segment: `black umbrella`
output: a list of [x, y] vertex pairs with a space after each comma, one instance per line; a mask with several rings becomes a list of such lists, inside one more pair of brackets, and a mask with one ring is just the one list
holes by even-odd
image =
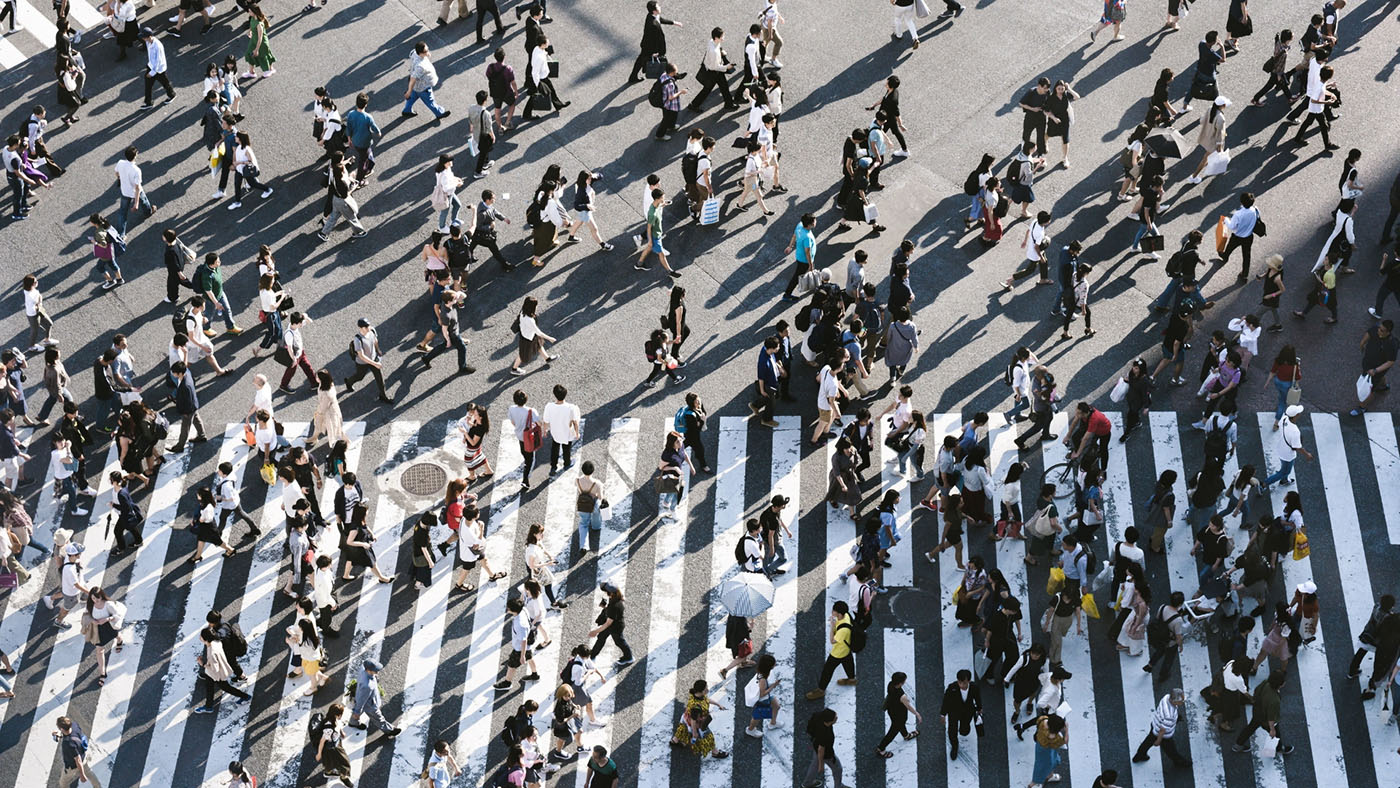
[[1182, 158], [1186, 152], [1190, 150], [1192, 146], [1176, 130], [1167, 128], [1155, 131], [1148, 135], [1144, 141], [1145, 146], [1160, 156], [1167, 158]]

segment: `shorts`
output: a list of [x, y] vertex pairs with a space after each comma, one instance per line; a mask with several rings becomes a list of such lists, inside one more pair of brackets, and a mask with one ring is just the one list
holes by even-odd
[[459, 554], [454, 557], [454, 565], [456, 568], [469, 571], [475, 567], [479, 559], [465, 560]]
[[1179, 351], [1174, 352], [1173, 348], [1174, 342], [1170, 340], [1162, 344], [1162, 349], [1164, 360], [1176, 361]]
[[822, 424], [829, 425], [832, 423], [833, 413], [830, 409], [819, 409], [819, 420]]
[[661, 238], [653, 236], [651, 244], [651, 251], [659, 255], [666, 253], [663, 247]]
[[586, 224], [592, 222], [592, 210], [576, 210], [574, 214], [575, 220]]
[[769, 720], [773, 719], [773, 713], [771, 697], [761, 699], [752, 706], [751, 718], [755, 720]]
[[180, 0], [178, 7], [181, 10], [188, 12], [200, 11], [203, 8], [203, 4], [202, 0]]
[[507, 660], [507, 666], [511, 668], [519, 668], [525, 662], [533, 658], [531, 653], [528, 649], [523, 652], [513, 650]]
[[77, 607], [81, 599], [80, 595], [75, 595], [71, 596], [64, 594], [62, 597], [60, 604], [64, 610], [71, 610]]
[[498, 111], [503, 110], [514, 106], [516, 102], [514, 95], [506, 96], [492, 96], [492, 109]]

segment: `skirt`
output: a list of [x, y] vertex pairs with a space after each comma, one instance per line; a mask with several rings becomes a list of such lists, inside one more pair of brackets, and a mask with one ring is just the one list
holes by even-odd
[[988, 242], [998, 242], [1002, 239], [1003, 231], [1000, 218], [996, 216], [994, 211], [983, 210], [983, 225], [982, 240]]
[[990, 520], [987, 509], [985, 488], [981, 490], [963, 490], [964, 513], [975, 522], [984, 523]]
[[1026, 204], [1035, 202], [1035, 195], [1032, 186], [1019, 183], [1013, 183], [1011, 187], [1010, 200], [1014, 203], [1021, 203]]
[[755, 720], [768, 720], [773, 719], [773, 711], [771, 698], [763, 698], [752, 706], [751, 718]]
[[541, 257], [557, 245], [556, 237], [558, 228], [552, 222], [544, 221], [532, 228], [532, 252], [534, 256]]
[[104, 648], [112, 644], [116, 639], [120, 631], [111, 624], [109, 620], [97, 624], [97, 629], [99, 645]]
[[217, 522], [209, 523], [198, 522], [195, 529], [197, 538], [200, 541], [211, 544], [217, 544], [223, 541], [222, 532], [217, 526]]
[[464, 453], [464, 459], [468, 470], [473, 470], [483, 465], [486, 461], [486, 456], [480, 444], [474, 447], [468, 446]]
[[518, 342], [518, 353], [522, 363], [528, 363], [534, 360], [540, 353], [542, 346], [542, 341], [538, 336], [531, 339], [520, 338]]
[[578, 706], [585, 707], [593, 702], [591, 696], [583, 686], [570, 682], [568, 686], [572, 688], [574, 692], [574, 698], [573, 702]]
[[321, 764], [326, 775], [350, 775], [350, 762], [348, 754], [342, 745], [338, 744], [333, 746], [326, 746], [321, 749]]
[[375, 556], [372, 548], [363, 548], [346, 545], [342, 552], [345, 559], [348, 563], [354, 566], [365, 567], [371, 567], [375, 562]]

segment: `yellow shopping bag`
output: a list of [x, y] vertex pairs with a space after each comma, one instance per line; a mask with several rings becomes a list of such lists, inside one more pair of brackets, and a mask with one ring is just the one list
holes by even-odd
[[1056, 567], [1050, 569], [1046, 587], [1046, 593], [1052, 596], [1058, 593], [1064, 586], [1066, 577], [1063, 569]]
[[1305, 528], [1299, 528], [1295, 535], [1292, 556], [1295, 561], [1307, 558], [1310, 554], [1310, 548]]
[[956, 606], [960, 601], [962, 593], [962, 586], [961, 584], [955, 588], [952, 594], [952, 601]]
[[1100, 613], [1092, 593], [1085, 593], [1081, 599], [1081, 607], [1091, 619], [1100, 619]]

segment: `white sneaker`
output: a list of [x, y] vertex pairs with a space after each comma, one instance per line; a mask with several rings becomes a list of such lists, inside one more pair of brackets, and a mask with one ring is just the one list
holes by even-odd
[[753, 738], [761, 739], [765, 736], [762, 731], [758, 729], [749, 728], [745, 728], [745, 734]]
[[80, 508], [75, 508], [72, 513], [73, 515], [78, 516], [87, 516], [90, 512], [89, 510]]
[[219, 199], [224, 197], [225, 193], [221, 190], [217, 190], [211, 195], [211, 199]]
[[783, 64], [775, 58], [771, 58], [770, 62], [772, 66], [779, 69], [783, 68]]
[[270, 197], [273, 193], [274, 189], [270, 187], [266, 189], [261, 193], [261, 198], [266, 198]]
[[86, 496], [92, 496], [94, 497], [98, 495], [98, 491], [93, 488], [89, 487], [81, 491], [82, 494]]
[[173, 24], [179, 21], [179, 14], [172, 16], [168, 19], [169, 23]]
[[1189, 184], [1199, 184], [1202, 182], [1202, 178], [1193, 176], [1193, 177], [1188, 178], [1186, 182]]
[[241, 202], [237, 201], [231, 203], [227, 206], [227, 210], [235, 210], [241, 207]]
[[906, 150], [895, 151], [892, 155], [895, 157], [900, 158], [908, 157], [911, 154]]

